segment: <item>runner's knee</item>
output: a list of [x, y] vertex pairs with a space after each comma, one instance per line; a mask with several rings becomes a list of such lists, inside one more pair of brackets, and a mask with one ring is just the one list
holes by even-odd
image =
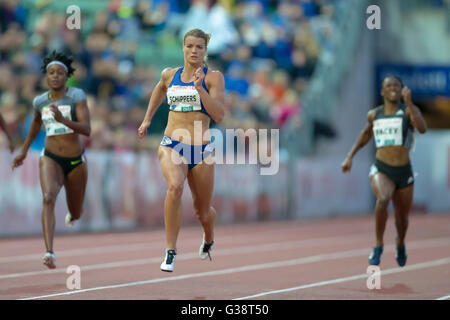
[[183, 190], [183, 184], [178, 182], [168, 183], [168, 195], [172, 196], [170, 197], [181, 198]]
[[210, 209], [209, 207], [202, 208], [196, 207], [194, 205], [194, 212], [196, 216], [201, 223], [206, 223], [209, 221], [210, 217], [209, 215]]
[[395, 217], [395, 220], [397, 224], [403, 225], [407, 225], [409, 221], [408, 216], [404, 215], [399, 215], [398, 213]]
[[391, 199], [390, 195], [382, 194], [377, 196], [377, 206], [386, 207], [388, 206]]
[[50, 192], [45, 192], [43, 195], [43, 204], [47, 206], [51, 206], [55, 204], [56, 200], [56, 195], [54, 193]]

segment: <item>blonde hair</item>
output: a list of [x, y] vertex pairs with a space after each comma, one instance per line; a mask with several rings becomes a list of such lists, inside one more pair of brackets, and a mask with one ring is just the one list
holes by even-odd
[[207, 46], [211, 37], [211, 35], [204, 32], [203, 30], [199, 29], [190, 29], [184, 36], [183, 43], [184, 43], [187, 37], [190, 36], [191, 36], [204, 39], [205, 41], [206, 46]]
[[[205, 33], [203, 30], [199, 29], [191, 29], [185, 33], [183, 40], [183, 46], [185, 42], [185, 41], [188, 36], [192, 36], [197, 38], [201, 38], [205, 40], [205, 44], [206, 48], [207, 48], [209, 41], [211, 37], [211, 34]], [[203, 62], [206, 67], [207, 65], [207, 53], [206, 52]]]

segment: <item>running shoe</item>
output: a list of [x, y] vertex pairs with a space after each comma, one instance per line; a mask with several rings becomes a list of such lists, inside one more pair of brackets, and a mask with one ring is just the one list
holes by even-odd
[[407, 258], [406, 248], [404, 244], [403, 246], [396, 246], [396, 259], [399, 266], [402, 267], [406, 264]]
[[53, 252], [48, 252], [44, 255], [43, 260], [43, 264], [46, 266], [50, 269], [55, 269], [56, 267], [56, 261], [55, 256]]
[[214, 241], [212, 241], [208, 243], [205, 240], [205, 236], [203, 233], [203, 240], [201, 245], [199, 249], [199, 255], [202, 260], [206, 259], [208, 256], [211, 261], [210, 251], [211, 252], [212, 250], [212, 246], [213, 248]]
[[170, 249], [166, 249], [166, 254], [165, 258], [160, 267], [161, 270], [167, 272], [173, 272], [174, 268], [174, 263], [177, 255], [176, 250]]
[[369, 257], [369, 261], [368, 259], [370, 265], [379, 265], [380, 263], [380, 258], [383, 252], [383, 247], [381, 246], [377, 246], [375, 247], [374, 247], [372, 252]]
[[66, 214], [65, 219], [65, 225], [70, 228], [73, 227], [75, 220], [72, 220], [72, 216], [71, 216], [70, 212]]

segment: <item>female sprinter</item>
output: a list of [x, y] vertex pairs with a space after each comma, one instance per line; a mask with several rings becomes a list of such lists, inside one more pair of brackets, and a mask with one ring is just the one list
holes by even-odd
[[90, 136], [90, 118], [87, 106], [85, 93], [81, 89], [65, 86], [66, 80], [75, 70], [70, 66], [73, 60], [64, 54], [53, 51], [50, 55], [43, 60], [42, 71], [46, 76], [46, 80], [50, 90], [36, 97], [33, 102], [34, 116], [29, 131], [19, 155], [13, 161], [12, 165], [13, 169], [22, 165], [31, 144], [39, 132], [42, 124], [45, 126], [46, 136], [45, 146], [39, 159], [40, 180], [43, 197], [42, 223], [45, 245], [47, 251], [43, 258], [44, 265], [51, 269], [56, 268], [56, 262], [53, 250], [53, 241], [55, 225], [54, 209], [58, 193], [64, 184], [68, 209], [65, 221], [67, 226], [72, 226], [74, 221], [80, 218], [81, 214], [87, 180], [87, 166], [83, 148], [80, 138], [80, 134]]
[[[369, 257], [369, 265], [379, 265], [381, 255], [383, 251], [383, 237], [388, 216], [388, 206], [392, 199], [395, 213], [395, 223], [397, 231], [396, 246], [396, 260], [402, 268], [406, 263], [407, 257], [405, 245], [405, 237], [408, 226], [408, 216], [413, 200], [413, 192], [414, 176], [410, 162], [409, 152], [413, 145], [415, 128], [422, 134], [426, 132], [427, 127], [420, 111], [413, 103], [411, 99], [411, 92], [407, 87], [403, 87], [402, 82], [398, 77], [390, 76], [383, 79], [381, 93], [384, 100], [384, 104], [373, 109], [368, 112], [368, 122], [354, 145], [342, 164], [343, 173], [351, 171], [352, 159], [359, 150], [374, 136], [377, 150], [375, 163], [371, 167], [369, 176], [372, 188], [377, 200], [375, 209], [376, 225], [376, 245]], [[405, 104], [400, 103], [402, 95]]]
[[11, 153], [13, 153], [15, 147], [14, 146], [13, 140], [7, 128], [6, 124], [2, 115], [0, 113], [0, 127], [5, 134], [8, 140], [8, 147]]
[[[144, 137], [154, 115], [157, 109], [167, 96], [170, 111], [167, 125], [158, 152], [161, 168], [168, 185], [164, 208], [164, 215], [166, 235], [166, 256], [160, 267], [162, 271], [172, 272], [177, 252], [176, 243], [181, 224], [181, 198], [186, 177], [192, 193], [194, 210], [203, 228], [203, 240], [198, 253], [202, 259], [211, 258], [210, 254], [214, 241], [214, 223], [216, 214], [215, 210], [211, 205], [214, 181], [214, 165], [204, 160], [212, 153], [212, 147], [208, 130], [211, 118], [216, 122], [220, 122], [224, 115], [224, 78], [221, 72], [209, 70], [204, 64], [208, 44], [210, 36], [199, 29], [194, 29], [187, 32], [184, 37], [183, 49], [184, 55], [184, 67], [167, 68], [162, 71], [162, 75], [151, 96], [145, 117], [138, 131], [139, 138]], [[198, 133], [198, 127], [202, 128], [200, 136], [194, 137], [194, 123]]]

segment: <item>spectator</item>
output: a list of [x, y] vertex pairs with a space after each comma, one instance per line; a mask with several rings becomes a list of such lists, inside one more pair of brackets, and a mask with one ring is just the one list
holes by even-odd
[[[41, 58], [55, 47], [75, 57], [76, 73], [69, 79], [70, 85], [83, 88], [89, 95], [92, 120], [92, 135], [86, 146], [95, 149], [122, 151], [127, 150], [155, 150], [159, 143], [159, 137], [150, 136], [137, 142], [133, 135], [147, 103], [154, 84], [160, 73], [161, 59], [175, 67], [179, 63], [176, 56], [168, 56], [171, 34], [181, 34], [195, 26], [213, 34], [208, 50], [210, 55], [208, 63], [211, 68], [221, 70], [225, 76], [227, 116], [220, 128], [283, 128], [290, 119], [301, 119], [300, 95], [312, 75], [320, 50], [328, 45], [328, 38], [333, 30], [334, 7], [327, 1], [299, 0], [274, 1], [270, 0], [233, 1], [221, 0], [194, 0], [190, 2], [178, 0], [135, 0], [131, 1], [113, 0], [108, 2], [103, 10], [83, 11], [83, 22], [92, 21], [92, 27], [81, 30], [69, 30], [65, 27], [64, 12], [47, 11], [33, 2], [22, 3], [17, 0], [4, 0], [0, 4], [0, 96], [10, 125], [19, 133], [28, 127], [31, 99], [39, 91], [47, 87], [40, 77]], [[152, 133], [161, 134], [167, 119], [167, 110], [160, 107], [150, 129]], [[145, 46], [151, 46], [152, 56]], [[36, 149], [39, 142], [36, 138]]]

